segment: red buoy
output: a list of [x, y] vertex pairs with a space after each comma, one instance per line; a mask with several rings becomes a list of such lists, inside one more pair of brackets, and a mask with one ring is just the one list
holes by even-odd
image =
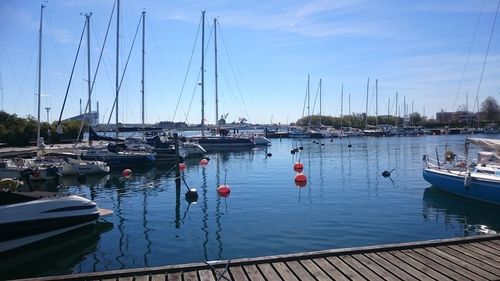
[[179, 170], [182, 172], [184, 172], [186, 168], [186, 164], [184, 163], [179, 163]]
[[224, 184], [223, 185], [219, 185], [218, 189], [217, 187], [217, 193], [218, 191], [219, 196], [224, 197], [228, 197], [231, 191], [229, 186]]
[[302, 187], [306, 186], [307, 182], [307, 178], [304, 174], [300, 173], [295, 176], [295, 182], [297, 186]]
[[294, 164], [293, 168], [295, 172], [299, 172], [299, 173], [303, 171], [304, 165], [302, 163], [298, 162]]
[[123, 177], [129, 177], [133, 174], [132, 173], [131, 169], [124, 169], [121, 174], [122, 174]]
[[200, 165], [207, 165], [208, 164], [208, 160], [204, 158], [200, 160]]

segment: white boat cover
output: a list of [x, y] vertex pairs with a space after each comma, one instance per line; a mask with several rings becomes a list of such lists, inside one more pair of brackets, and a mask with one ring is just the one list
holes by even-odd
[[479, 138], [478, 138], [467, 138], [467, 140], [474, 144], [486, 149], [494, 150], [495, 151], [500, 152], [500, 139]]

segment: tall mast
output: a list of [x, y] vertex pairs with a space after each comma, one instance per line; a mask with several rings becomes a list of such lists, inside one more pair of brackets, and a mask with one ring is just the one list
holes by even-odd
[[321, 93], [322, 87], [322, 80], [320, 77], [319, 86], [320, 104], [320, 110], [319, 114], [320, 112], [319, 123], [321, 127], [322, 111], [322, 91]]
[[218, 117], [219, 119], [218, 108], [218, 80], [217, 61], [218, 61], [217, 56], [217, 21], [215, 17], [214, 20], [214, 34], [215, 60], [215, 114], [216, 116], [215, 121], [217, 126], [219, 126]]
[[396, 120], [395, 124], [396, 128], [398, 126], [399, 112], [398, 107], [399, 109], [398, 100], [398, 92], [396, 92]]
[[86, 19], [87, 31], [87, 72], [88, 94], [88, 99], [89, 115], [88, 113], [89, 122], [88, 127], [89, 125], [89, 136], [88, 145], [90, 146], [92, 145], [92, 141], [90, 137], [90, 133], [92, 125], [92, 121], [91, 100], [91, 75], [90, 54], [90, 18], [92, 14], [93, 13], [88, 13], [86, 14], [85, 15]]
[[311, 122], [310, 109], [310, 74], [308, 74], [307, 89], [307, 102], [308, 118], [308, 127], [309, 127]]
[[341, 110], [340, 125], [340, 129], [342, 129], [343, 121], [342, 123], [343, 119], [343, 85], [342, 83], [341, 92]]
[[352, 120], [351, 111], [351, 94], [349, 93], [348, 99], [349, 107], [348, 105], [349, 111], [349, 126], [351, 126], [351, 118]]
[[366, 114], [365, 119], [365, 129], [367, 128], [368, 122], [368, 106], [369, 90], [369, 83], [370, 79], [368, 77], [367, 86], [367, 90], [366, 105], [365, 116]]
[[201, 124], [202, 136], [204, 136], [204, 128], [205, 124], [204, 119], [204, 71], [205, 73], [204, 64], [204, 42], [205, 30], [204, 32], [205, 26], [205, 11], [202, 11], [202, 36], [201, 57], [201, 108]]
[[41, 56], [42, 50], [42, 30], [43, 14], [43, 10], [46, 6], [45, 7], [42, 3], [41, 7], [40, 18], [39, 39], [39, 46], [38, 75], [38, 102], [37, 123], [37, 147], [40, 148], [42, 144], [41, 142], [40, 135], [41, 126], [40, 125], [40, 120], [41, 98], [41, 66], [42, 60]]
[[145, 114], [144, 105], [145, 85], [145, 74], [144, 76], [145, 70], [145, 17], [146, 11], [143, 11], [142, 14], [142, 77], [141, 81], [142, 105], [142, 125], [144, 128], [145, 122]]
[[376, 126], [378, 126], [378, 79], [376, 79]]
[[117, 0], [117, 22], [116, 43], [116, 68], [115, 87], [116, 91], [115, 95], [116, 109], [115, 115], [116, 133], [116, 138], [118, 138], [119, 128], [118, 130], [119, 118], [118, 120], [119, 116], [118, 114], [119, 110], [119, 98], [118, 100], [119, 94], [119, 26], [120, 20], [119, 22], [120, 14], [120, 0]]

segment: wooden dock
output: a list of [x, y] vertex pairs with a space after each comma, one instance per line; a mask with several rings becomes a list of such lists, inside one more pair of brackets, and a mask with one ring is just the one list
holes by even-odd
[[476, 237], [460, 238], [353, 248], [338, 249], [295, 254], [212, 262], [208, 263], [198, 263], [148, 268], [133, 269], [40, 278], [33, 280], [127, 280], [131, 281], [176, 280], [182, 281], [195, 280], [203, 281], [208, 280], [286, 280], [395, 280], [500, 280], [500, 235], [489, 235]]

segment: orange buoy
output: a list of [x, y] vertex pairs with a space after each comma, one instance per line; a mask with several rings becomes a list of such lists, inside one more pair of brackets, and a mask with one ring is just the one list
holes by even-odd
[[224, 197], [228, 197], [231, 191], [229, 186], [224, 184], [223, 185], [219, 185], [218, 189], [217, 187], [217, 193], [218, 191], [219, 196]]
[[299, 173], [303, 171], [304, 165], [302, 163], [298, 162], [294, 164], [293, 168], [295, 172], [299, 172]]
[[300, 187], [304, 187], [307, 183], [307, 178], [304, 174], [300, 173], [295, 176], [295, 181], [296, 185]]
[[179, 170], [182, 172], [184, 172], [186, 168], [187, 167], [185, 163], [179, 163]]
[[130, 177], [132, 175], [132, 171], [129, 169], [124, 169], [121, 174], [122, 174], [123, 177]]
[[200, 160], [200, 165], [207, 165], [208, 164], [208, 160], [204, 158]]

